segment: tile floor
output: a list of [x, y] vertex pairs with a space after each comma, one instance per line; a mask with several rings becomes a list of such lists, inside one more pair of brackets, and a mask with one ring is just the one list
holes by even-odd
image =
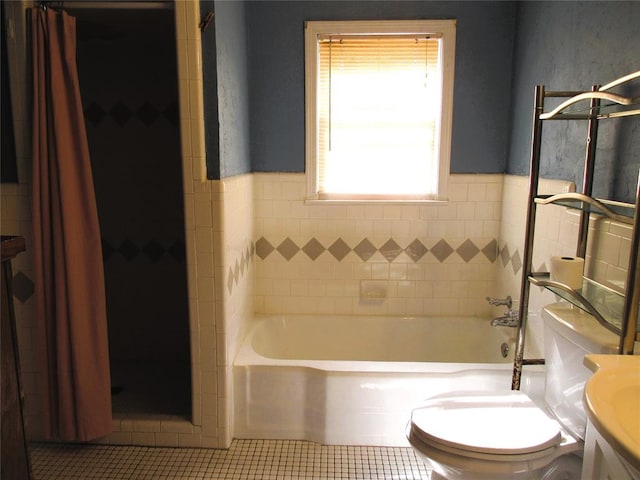
[[316, 480], [343, 479], [354, 480], [363, 479], [428, 480], [431, 474], [410, 448], [354, 446], [328, 446], [302, 441], [278, 440], [234, 440], [229, 450], [123, 446], [52, 444], [40, 443], [32, 446], [32, 467], [35, 480], [238, 480], [242, 479], [279, 480], [312, 479]]

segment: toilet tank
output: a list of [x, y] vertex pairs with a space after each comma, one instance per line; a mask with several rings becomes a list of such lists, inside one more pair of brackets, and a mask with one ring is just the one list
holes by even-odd
[[588, 354], [617, 354], [619, 337], [599, 324], [593, 316], [565, 302], [561, 302], [543, 307], [545, 359], [546, 363], [545, 400], [547, 405], [559, 421], [575, 436], [584, 440], [587, 419], [583, 404], [584, 384], [593, 373], [583, 365], [584, 356]]

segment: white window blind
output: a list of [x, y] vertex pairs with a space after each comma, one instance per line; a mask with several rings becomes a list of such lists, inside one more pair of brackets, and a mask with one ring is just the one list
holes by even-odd
[[446, 198], [446, 183], [449, 167], [453, 88], [453, 67], [455, 56], [455, 20], [450, 20], [307, 22], [305, 30], [306, 46], [306, 147], [309, 200], [395, 200], [404, 201], [441, 200]]

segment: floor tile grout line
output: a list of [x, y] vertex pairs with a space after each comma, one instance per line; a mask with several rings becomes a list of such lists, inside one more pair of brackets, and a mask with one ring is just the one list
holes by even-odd
[[235, 440], [229, 450], [215, 450], [182, 448], [94, 446], [76, 445], [36, 444], [34, 450], [34, 472], [39, 474], [41, 468], [48, 469], [51, 474], [35, 480], [84, 480], [88, 468], [93, 468], [91, 479], [106, 480], [186, 479], [215, 480], [300, 478], [321, 479], [345, 478], [349, 480], [387, 478], [422, 480], [430, 478], [428, 470], [409, 448], [395, 447], [343, 446], [329, 446], [301, 441], [273, 440]]

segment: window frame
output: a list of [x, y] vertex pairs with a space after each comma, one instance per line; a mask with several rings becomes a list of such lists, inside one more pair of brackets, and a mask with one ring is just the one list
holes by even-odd
[[[450, 164], [452, 127], [456, 21], [452, 19], [440, 20], [403, 20], [309, 21], [305, 22], [305, 159], [307, 182], [307, 192], [306, 203], [382, 203], [429, 203], [446, 201]], [[318, 144], [319, 124], [317, 102], [318, 102], [319, 58], [318, 37], [332, 34], [371, 34], [375, 35], [396, 34], [429, 34], [439, 36], [442, 40], [441, 46], [442, 66], [442, 99], [439, 132], [435, 132], [439, 140], [438, 179], [438, 193], [434, 196], [377, 195], [351, 197], [343, 195], [318, 194]]]

